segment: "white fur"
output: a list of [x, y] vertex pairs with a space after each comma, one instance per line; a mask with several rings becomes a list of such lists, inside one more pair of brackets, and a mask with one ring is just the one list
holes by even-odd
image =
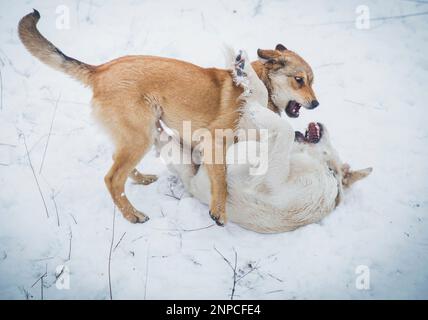
[[293, 100], [297, 102], [303, 106], [307, 106], [307, 101], [304, 101], [300, 95], [296, 91], [292, 89], [288, 83], [288, 78], [282, 74], [273, 74], [270, 76], [271, 80], [272, 91], [271, 94], [271, 98], [275, 105], [284, 110], [289, 102]]
[[[227, 164], [227, 174], [228, 196], [226, 210], [229, 220], [256, 232], [269, 233], [288, 231], [293, 230], [300, 226], [319, 221], [334, 209], [342, 193], [340, 161], [335, 151], [330, 144], [328, 132], [324, 129], [324, 134], [320, 142], [316, 145], [296, 143], [294, 139], [295, 135], [292, 126], [284, 119], [279, 117], [266, 107], [268, 101], [266, 88], [256, 75], [244, 52], [246, 79], [239, 79], [234, 72], [235, 80], [241, 85], [246, 86], [244, 94], [241, 98], [244, 102], [243, 109], [243, 114], [239, 124], [240, 129], [256, 128], [260, 129], [265, 128], [269, 130], [269, 136], [268, 141], [252, 140], [241, 141], [233, 145], [228, 149], [226, 159], [230, 158], [241, 148], [259, 148], [261, 143], [267, 143], [269, 164], [266, 174], [250, 176], [249, 170], [254, 164], [251, 158], [244, 164]], [[188, 191], [202, 202], [210, 204], [210, 183], [205, 168], [202, 164], [195, 176], [189, 165], [174, 164], [169, 167], [177, 172]]]

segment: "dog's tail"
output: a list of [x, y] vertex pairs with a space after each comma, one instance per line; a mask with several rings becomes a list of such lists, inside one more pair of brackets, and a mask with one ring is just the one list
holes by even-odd
[[70, 57], [66, 55], [43, 36], [37, 29], [37, 24], [40, 18], [40, 13], [34, 9], [33, 13], [28, 14], [21, 19], [18, 26], [18, 31], [20, 39], [28, 51], [42, 62], [54, 68], [67, 74], [86, 85], [90, 86], [92, 82], [92, 76], [95, 70], [95, 66], [89, 65]]

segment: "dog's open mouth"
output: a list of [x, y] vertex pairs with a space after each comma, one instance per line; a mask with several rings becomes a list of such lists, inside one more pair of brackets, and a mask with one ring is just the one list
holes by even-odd
[[295, 141], [303, 143], [314, 143], [314, 144], [318, 143], [321, 139], [323, 131], [323, 126], [319, 123], [312, 122], [310, 123], [309, 123], [308, 127], [304, 134], [298, 131], [295, 131]]
[[295, 101], [293, 100], [288, 103], [286, 108], [285, 109], [287, 115], [292, 118], [296, 118], [299, 117], [299, 111], [302, 106], [298, 103]]

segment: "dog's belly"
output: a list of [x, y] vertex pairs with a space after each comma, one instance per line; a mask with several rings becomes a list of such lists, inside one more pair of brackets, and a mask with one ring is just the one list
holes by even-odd
[[[261, 233], [273, 233], [291, 231], [301, 226], [319, 221], [335, 209], [335, 200], [338, 193], [337, 180], [329, 171], [324, 171], [320, 165], [320, 170], [314, 170], [318, 176], [313, 173], [303, 174], [296, 178], [275, 189], [256, 190], [250, 186], [246, 186], [240, 178], [228, 176], [228, 196], [226, 208], [229, 220], [247, 229]], [[188, 188], [189, 192], [204, 204], [210, 204], [210, 182], [203, 164], [195, 177], [191, 177]]]

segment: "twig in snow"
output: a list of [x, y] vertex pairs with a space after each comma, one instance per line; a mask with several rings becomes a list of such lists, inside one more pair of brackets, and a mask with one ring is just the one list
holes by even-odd
[[229, 266], [232, 270], [234, 270], [232, 265], [228, 259], [224, 257], [224, 256], [214, 245], [214, 248], [217, 252]]
[[183, 193], [180, 197], [176, 196], [172, 183], [169, 183], [170, 194], [169, 192], [169, 194], [165, 194], [166, 196], [171, 197], [178, 200], [182, 200], [181, 199], [183, 195]]
[[145, 235], [141, 235], [143, 236], [140, 236], [136, 238], [131, 241], [132, 243], [137, 241], [143, 238], [145, 238]]
[[26, 300], [28, 300], [33, 297], [23, 286], [19, 286], [21, 287], [18, 287], [23, 293], [25, 297]]
[[58, 280], [64, 272], [65, 268], [65, 266], [62, 266], [61, 271], [59, 273], [55, 274], [55, 280]]
[[31, 286], [32, 289], [38, 282], [41, 282], [41, 300], [45, 299], [44, 298], [44, 294], [43, 290], [44, 286], [43, 280], [47, 275], [47, 263], [46, 265], [46, 269], [45, 273], [40, 276]]
[[235, 256], [235, 263], [233, 267], [231, 263], [214, 245], [214, 248], [216, 251], [223, 259], [229, 266], [233, 272], [233, 284], [231, 294], [231, 300], [233, 300], [236, 286], [237, 280], [237, 274], [236, 270], [237, 266], [237, 253], [235, 249], [233, 248]]
[[166, 196], [171, 197], [177, 200], [181, 200], [182, 199], [173, 194], [165, 194]]
[[404, 1], [416, 3], [421, 4], [428, 4], [428, 1], [416, 0], [404, 0]]
[[251, 267], [251, 269], [247, 272], [238, 278], [237, 279], [236, 283], [237, 282], [238, 282], [244, 278], [249, 274], [258, 269], [258, 268], [256, 265], [255, 267]]
[[23, 138], [24, 144], [26, 151], [27, 156], [29, 163], [31, 169], [36, 183], [41, 197], [43, 202], [47, 217], [48, 219], [49, 217], [49, 212], [40, 186], [33, 166], [31, 160], [26, 142], [25, 135], [23, 134], [21, 134]]
[[275, 290], [266, 292], [265, 294], [269, 294], [281, 292], [285, 291], [281, 289], [280, 289], [279, 290]]
[[[26, 78], [29, 78], [30, 74], [30, 72], [26, 71], [21, 71], [17, 69], [12, 61], [6, 54], [2, 49], [0, 49], [0, 53], [2, 54], [5, 59], [6, 63], [18, 74]], [[3, 64], [3, 59], [2, 62]]]
[[55, 199], [56, 199], [57, 194], [55, 194], [55, 190], [53, 188], [52, 191], [51, 198], [54, 204], [55, 212], [56, 212], [57, 222], [57, 226], [60, 227], [59, 211], [58, 210], [57, 204]]
[[207, 226], [193, 229], [182, 229], [182, 231], [186, 232], [190, 232], [202, 230], [210, 228], [216, 225], [214, 222], [213, 224], [211, 224]]
[[41, 278], [41, 300], [44, 300], [44, 279], [47, 275], [47, 263], [46, 265], [46, 269], [45, 273]]
[[76, 219], [72, 213], [69, 213], [69, 214], [72, 218], [75, 224], [77, 225], [78, 224]]
[[43, 140], [47, 135], [48, 134], [41, 136], [29, 149], [29, 153], [32, 153], [33, 149], [35, 149]]
[[182, 249], [183, 245], [183, 236], [181, 231], [178, 231], [178, 235], [180, 240], [180, 251]]
[[111, 281], [111, 259], [113, 246], [115, 229], [115, 220], [116, 206], [114, 206], [113, 214], [112, 229], [112, 234], [109, 252], [108, 263], [108, 277], [109, 289], [110, 299], [113, 300], [112, 290]]
[[144, 295], [144, 300], [146, 300], [147, 294], [147, 290], [148, 276], [149, 268], [150, 248], [150, 244], [149, 242], [147, 250], [146, 263], [146, 271], [145, 278]]
[[37, 259], [33, 259], [30, 261], [38, 262], [42, 261], [51, 260], [55, 258], [54, 256], [50, 256], [52, 257], [48, 257]]
[[1, 163], [0, 164], [2, 166], [9, 166], [9, 164]]
[[72, 230], [70, 227], [69, 240], [69, 249], [67, 261], [69, 261], [71, 259], [72, 245], [72, 239], [73, 237]]
[[[77, 101], [69, 100], [61, 100], [62, 105], [63, 104], [65, 103], [74, 104], [86, 106], [89, 104], [87, 103]], [[40, 100], [44, 101], [55, 102], [56, 102], [56, 99], [46, 98], [37, 98]], [[33, 97], [30, 98], [34, 99], [38, 99], [34, 97]]]
[[31, 286], [32, 289], [42, 278], [43, 277], [47, 275], [45, 272], [43, 275], [38, 278], [37, 279]]
[[5, 143], [0, 143], [0, 146], [5, 146], [15, 148], [16, 146], [16, 145]]
[[207, 226], [202, 227], [193, 229], [184, 229], [180, 226], [177, 223], [173, 222], [176, 227], [176, 229], [169, 229], [153, 228], [155, 229], [165, 231], [172, 231], [181, 232], [181, 231], [185, 232], [189, 232], [198, 231], [210, 228], [216, 225], [215, 223], [211, 224]]
[[99, 155], [98, 154], [92, 157], [92, 158], [87, 161], [82, 161], [84, 160], [80, 161], [86, 164], [89, 164], [93, 162], [95, 160], [99, 158]]
[[126, 232], [124, 232], [115, 246], [113, 250], [114, 252], [116, 249], [119, 245], [126, 234]]
[[0, 70], [0, 110], [3, 110], [3, 81], [1, 69]]
[[233, 300], [235, 292], [236, 286], [236, 284], [254, 271], [258, 269], [258, 266], [255, 266], [249, 265], [251, 269], [244, 274], [240, 276], [238, 276], [237, 267], [237, 262], [238, 258], [237, 251], [233, 248], [235, 259], [234, 266], [232, 266], [232, 264], [214, 245], [214, 248], [217, 252], [229, 266], [233, 272], [233, 284], [231, 294], [231, 300]]
[[344, 101], [352, 104], [357, 105], [364, 107], [369, 107], [380, 110], [385, 110], [382, 108], [374, 105], [370, 105], [363, 103], [347, 99], [344, 99]]
[[234, 281], [231, 294], [231, 300], [233, 300], [235, 291], [235, 289], [237, 281], [237, 275], [236, 271], [237, 265], [237, 253], [235, 249], [233, 249], [235, 254], [235, 258], [234, 271], [234, 276], [233, 281]]
[[281, 282], [281, 283], [285, 281], [275, 276], [270, 273], [267, 273], [267, 275], [276, 280], [279, 282]]
[[50, 127], [46, 143], [42, 159], [39, 171], [39, 174], [41, 174], [45, 158], [49, 143], [53, 126], [54, 121], [55, 119], [56, 113], [61, 95], [60, 93], [56, 101], [54, 109], [54, 112], [51, 120]]

